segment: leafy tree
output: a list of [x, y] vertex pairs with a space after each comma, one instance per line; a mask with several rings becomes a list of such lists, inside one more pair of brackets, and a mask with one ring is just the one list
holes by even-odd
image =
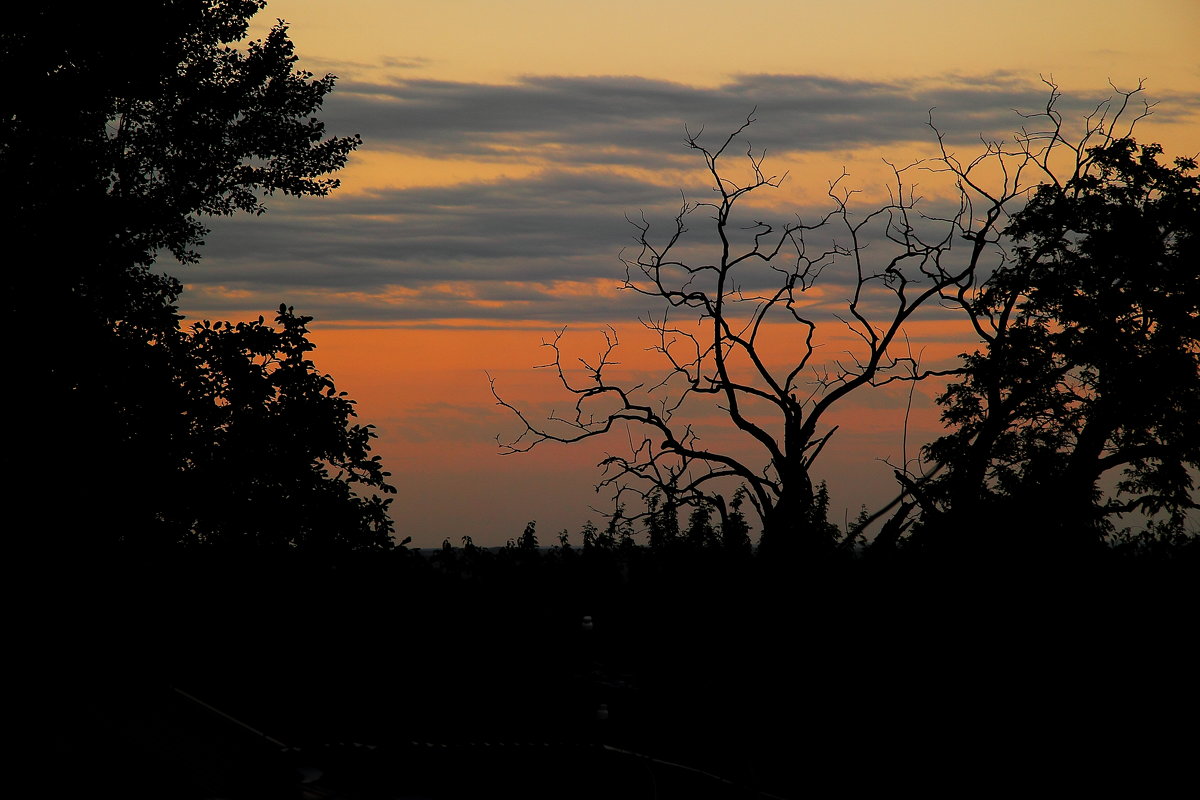
[[354, 487], [393, 494], [379, 456], [369, 454], [374, 426], [353, 424], [355, 402], [336, 389], [331, 376], [318, 372], [307, 354], [314, 348], [306, 328], [312, 317], [296, 316], [290, 307], [280, 306], [275, 330], [262, 320], [237, 323], [197, 323], [178, 342], [184, 352], [174, 360], [190, 369], [179, 381], [187, 403], [180, 446], [172, 447], [177, 488], [160, 516], [173, 527], [181, 542], [239, 548], [276, 549], [286, 547], [322, 551], [388, 547], [393, 524], [387, 512], [390, 500], [355, 494]]
[[1200, 185], [1194, 158], [1176, 158], [1171, 166], [1160, 162], [1161, 147], [1113, 133], [1112, 125], [1088, 131], [1100, 141], [1077, 149], [1079, 157], [1068, 179], [1043, 183], [1004, 231], [1016, 245], [1013, 260], [995, 273], [968, 308], [987, 346], [967, 356], [962, 376], [938, 399], [952, 431], [926, 448], [929, 458], [945, 468], [915, 493], [925, 507], [918, 542], [1010, 537], [1023, 531], [1036, 535], [1038, 547], [1075, 549], [1100, 542], [1114, 527], [1113, 518], [1129, 512], [1164, 513], [1175, 530], [1195, 507], [1194, 476], [1200, 465], [1200, 217]]
[[697, 550], [713, 547], [720, 541], [717, 532], [713, 527], [711, 520], [713, 508], [705, 504], [699, 504], [693, 508], [689, 515], [687, 527], [683, 534], [684, 542], [690, 547]]
[[[265, 5], [264, 0], [200, 2], [144, 1], [124, 5], [120, 15], [105, 7], [82, 7], [67, 15], [48, 7], [22, 8], [11, 15], [0, 43], [0, 63], [14, 79], [0, 126], [0, 159], [9, 187], [5, 202], [12, 237], [33, 263], [6, 272], [11, 304], [27, 301], [32, 292], [72, 306], [59, 312], [81, 312], [104, 321], [165, 322], [181, 289], [177, 280], [150, 270], [160, 249], [184, 263], [194, 262], [206, 231], [200, 216], [265, 211], [261, 192], [324, 196], [338, 183], [323, 176], [343, 166], [359, 137], [324, 138], [324, 125], [313, 116], [334, 84], [333, 75], [318, 79], [294, 69], [297, 59], [285, 25], [277, 24], [265, 38], [240, 49], [229, 46], [245, 37], [250, 17]], [[49, 258], [60, 266], [48, 274], [31, 268]]]
[[741, 509], [745, 500], [745, 489], [735, 492], [730, 504], [730, 509], [720, 527], [721, 545], [728, 554], [740, 556], [748, 556], [752, 549], [749, 526]]
[[538, 542], [536, 534], [536, 521], [530, 521], [525, 527], [517, 542], [516, 546], [525, 551], [536, 552], [538, 548]]
[[[205, 233], [204, 216], [264, 212], [264, 194], [325, 195], [338, 184], [326, 175], [344, 166], [359, 137], [327, 137], [316, 113], [335, 80], [295, 70], [296, 57], [282, 21], [263, 40], [237, 47], [264, 0], [141, 0], [123, 5], [119, 15], [104, 5], [62, 9], [31, 4], [9, 11], [0, 40], [0, 66], [11, 79], [0, 124], [0, 171], [9, 183], [1, 207], [11, 244], [11, 262], [5, 273], [5, 311], [33, 339], [18, 352], [15, 372], [38, 392], [37, 412], [50, 422], [28, 433], [27, 460], [10, 468], [43, 520], [73, 539], [150, 541], [162, 525], [178, 534], [188, 507], [197, 510], [193, 534], [204, 541], [226, 538], [214, 515], [245, 511], [241, 505], [220, 510], [229, 496], [218, 491], [203, 514], [171, 492], [182, 458], [197, 478], [206, 459], [243, 478], [242, 499], [265, 496], [269, 485], [284, 493], [275, 458], [300, 458], [291, 468], [311, 472], [310, 488], [364, 511], [363, 525], [378, 532], [377, 507], [349, 498], [337, 475], [323, 476], [309, 452], [282, 444], [255, 452], [254, 470], [231, 464], [239, 433], [304, 422], [349, 449], [324, 453], [358, 465], [341, 476], [360, 476], [363, 428], [345, 427], [346, 409], [312, 402], [311, 391], [324, 381], [303, 358], [306, 320], [281, 313], [279, 333], [259, 325], [181, 332], [175, 305], [183, 285], [154, 266], [163, 250], [185, 265], [196, 261]], [[261, 391], [263, 359], [271, 360], [276, 399], [254, 406], [222, 397], [217, 382], [234, 392]], [[57, 511], [65, 477], [79, 519]], [[245, 348], [199, 370], [197, 359], [215, 357], [236, 341]], [[205, 456], [196, 451], [205, 420], [215, 449]], [[218, 411], [198, 412], [195, 401], [210, 389]], [[266, 525], [248, 523], [253, 538], [269, 539]]]
[[647, 506], [646, 525], [648, 544], [652, 549], [660, 551], [674, 546], [680, 536], [678, 512], [678, 506], [670, 492], [655, 491], [650, 494], [646, 501]]
[[588, 520], [584, 525], [581, 532], [582, 544], [582, 548], [585, 553], [592, 551], [601, 546], [603, 542], [598, 529], [592, 521]]

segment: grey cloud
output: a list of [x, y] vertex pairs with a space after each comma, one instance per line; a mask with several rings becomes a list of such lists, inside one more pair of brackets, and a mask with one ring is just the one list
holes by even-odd
[[[575, 294], [563, 290], [563, 282], [618, 287], [625, 275], [618, 253], [636, 256], [635, 230], [625, 217], [642, 211], [651, 223], [651, 241], [666, 242], [681, 200], [676, 190], [629, 177], [591, 172], [547, 172], [528, 178], [440, 187], [420, 187], [312, 200], [278, 200], [266, 216], [216, 220], [205, 260], [178, 273], [189, 285], [187, 305], [209, 311], [270, 308], [285, 300], [324, 320], [429, 320], [466, 316], [497, 320], [542, 320], [558, 324], [568, 320], [623, 321], [660, 310], [658, 304], [635, 293]], [[677, 254], [691, 264], [711, 263], [720, 249], [703, 209], [691, 218]], [[835, 266], [823, 275], [819, 285], [829, 291], [828, 299], [813, 306], [815, 314], [843, 308], [853, 274]], [[738, 277], [748, 294], [778, 286], [778, 274], [751, 261]], [[840, 233], [834, 229], [810, 235], [811, 248], [824, 251]], [[751, 232], [730, 230], [735, 241], [749, 247]], [[789, 217], [771, 211], [769, 219], [782, 224]], [[877, 231], [869, 245], [885, 246]]]
[[263, 217], [214, 220], [204, 263], [188, 270], [187, 280], [198, 283], [251, 283], [272, 273], [302, 285], [333, 287], [351, 285], [368, 291], [390, 284], [455, 280], [484, 281], [582, 279], [611, 275], [620, 246], [630, 241], [631, 227], [623, 216], [626, 209], [677, 203], [670, 190], [621, 176], [548, 173], [530, 179], [384, 191], [365, 195], [332, 197], [318, 202], [281, 199]]
[[[267, 215], [214, 220], [204, 263], [186, 271], [187, 281], [202, 284], [252, 283], [270, 273], [302, 285], [329, 287], [354, 286], [367, 291], [386, 285], [455, 280], [492, 281], [584, 280], [618, 275], [620, 249], [636, 247], [635, 230], [625, 216], [645, 214], [654, 224], [652, 236], [667, 236], [673, 228], [672, 220], [682, 201], [678, 189], [613, 174], [548, 172], [528, 178], [440, 187], [419, 187], [311, 200], [277, 199]], [[702, 242], [712, 237], [703, 210], [692, 218], [690, 241]], [[708, 197], [698, 187], [689, 194]]]
[[[682, 144], [684, 124], [709, 125], [703, 141], [716, 145], [757, 105], [757, 120], [746, 139], [775, 153], [892, 143], [932, 139], [927, 113], [935, 105], [934, 119], [978, 148], [979, 132], [1009, 131], [1021, 121], [1011, 109], [1044, 107], [1046, 87], [1001, 74], [913, 85], [794, 75], [745, 75], [713, 89], [630, 77], [530, 77], [510, 86], [412, 79], [380, 84], [347, 81], [330, 99], [325, 119], [331, 132], [363, 131], [367, 148], [394, 147], [430, 156], [536, 157], [552, 165], [535, 176], [304, 199], [270, 198], [266, 216], [215, 220], [204, 262], [177, 272], [191, 287], [184, 304], [213, 311], [270, 308], [283, 299], [327, 320], [436, 320], [449, 316], [500, 319], [620, 321], [647, 311], [647, 300], [627, 291], [615, 297], [566, 295], [554, 288], [562, 282], [619, 281], [625, 276], [617, 253], [637, 246], [625, 215], [643, 212], [656, 226], [651, 236], [668, 235], [681, 202], [680, 189], [608, 170], [607, 165], [657, 167], [677, 160], [697, 182], [682, 188], [690, 199], [710, 197], [698, 160]], [[711, 257], [711, 227], [699, 213], [681, 252], [697, 260]], [[847, 274], [832, 269], [823, 276], [831, 307], [840, 304], [849, 286]], [[1063, 98], [1059, 106], [1069, 119], [1094, 109], [1097, 98]], [[748, 292], [770, 285], [771, 273], [744, 278]], [[1170, 103], [1178, 116], [1196, 111], [1196, 97]], [[789, 217], [767, 210], [757, 212], [780, 224]], [[887, 246], [876, 233], [869, 255]], [[798, 209], [809, 220], [826, 209]]]
[[418, 69], [430, 66], [432, 64], [432, 60], [426, 57], [419, 56], [405, 57], [385, 56], [380, 58], [380, 63], [385, 67], [391, 69]]
[[[916, 84], [860, 81], [808, 75], [741, 75], [718, 87], [703, 87], [632, 77], [527, 77], [514, 84], [499, 85], [402, 78], [388, 83], [346, 82], [328, 102], [329, 119], [343, 128], [361, 133], [372, 147], [392, 147], [433, 156], [461, 156], [502, 160], [536, 158], [552, 162], [654, 166], [688, 157], [681, 145], [686, 125], [693, 133], [706, 129], [705, 142], [716, 144], [754, 110], [758, 121], [748, 137], [757, 147], [779, 152], [816, 151], [934, 139], [928, 127], [929, 110], [954, 141], [977, 141], [979, 135], [1005, 136], [1021, 123], [1013, 109], [1031, 112], [1044, 108], [1048, 94], [1045, 86], [1000, 74]], [[1057, 106], [1069, 118], [1092, 110], [1104, 96], [1064, 95]], [[1178, 116], [1197, 112], [1196, 98], [1171, 98], [1170, 108]]]

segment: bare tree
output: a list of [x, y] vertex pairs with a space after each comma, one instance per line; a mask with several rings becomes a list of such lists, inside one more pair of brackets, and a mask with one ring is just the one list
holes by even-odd
[[[1005, 252], [998, 245], [1008, 208], [1031, 188], [1026, 173], [1044, 174], [1053, 141], [1039, 148], [1036, 135], [1020, 134], [1014, 147], [985, 140], [982, 155], [960, 163], [935, 127], [941, 156], [896, 169], [887, 202], [863, 214], [853, 209], [845, 173], [828, 186], [829, 210], [816, 218], [771, 224], [744, 213], [748, 196], [780, 186], [785, 177], [765, 172], [763, 155], [744, 148], [744, 175], [735, 180], [727, 159], [754, 120], [753, 115], [714, 148], [689, 132], [685, 143], [701, 157], [714, 198], [685, 202], [665, 235], [656, 237], [644, 215], [632, 220], [638, 245], [636, 257], [621, 257], [627, 267], [624, 288], [656, 301], [661, 315], [640, 321], [652, 335], [666, 372], [655, 384], [624, 385], [611, 379], [618, 342], [615, 329], [605, 333], [605, 346], [595, 361], [582, 360], [587, 380], [573, 382], [562, 347], [562, 331], [543, 344], [553, 353], [548, 364], [574, 399], [572, 412], [537, 421], [502, 398], [492, 381], [497, 403], [514, 411], [524, 428], [517, 438], [501, 443], [503, 453], [525, 452], [545, 442], [576, 442], [622, 430], [629, 435], [629, 452], [607, 456], [601, 486], [649, 498], [660, 493], [668, 506], [710, 504], [727, 518], [726, 494], [741, 487], [760, 519], [763, 545], [811, 553], [848, 543], [825, 519], [826, 494], [813, 477], [814, 465], [837, 431], [830, 414], [853, 393], [899, 381], [915, 381], [957, 373], [958, 367], [926, 369], [907, 342], [906, 327], [929, 312], [967, 308], [985, 275], [1004, 262]], [[686, 412], [705, 402], [717, 405], [748, 445], [740, 449], [706, 447]], [[943, 214], [924, 214], [914, 193], [914, 174], [922, 169], [946, 173], [954, 179], [958, 200]], [[712, 223], [709, 251], [698, 252], [687, 224], [707, 213]], [[853, 338], [855, 346], [833, 358], [823, 357], [822, 344], [830, 340], [829, 329]], [[844, 288], [838, 311], [827, 311], [819, 289]], [[906, 455], [896, 474], [911, 487], [920, 481]], [[991, 189], [974, 176], [990, 171]]]

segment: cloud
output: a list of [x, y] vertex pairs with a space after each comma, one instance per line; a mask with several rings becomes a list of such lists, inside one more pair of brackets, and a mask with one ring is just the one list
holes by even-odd
[[[322, 320], [431, 321], [449, 318], [516, 320], [619, 322], [660, 310], [661, 302], [619, 289], [626, 275], [620, 257], [637, 258], [640, 248], [628, 215], [644, 214], [651, 224], [649, 240], [661, 248], [675, 231], [674, 218], [681, 204], [677, 190], [627, 176], [589, 172], [547, 171], [525, 178], [434, 187], [393, 189], [321, 199], [279, 200], [267, 215], [216, 220], [204, 261], [178, 273], [188, 285], [187, 305], [211, 314], [272, 308], [285, 301]], [[702, 208], [686, 219], [688, 229], [674, 252], [688, 265], [712, 264], [721, 248], [707, 210]], [[843, 309], [855, 274], [846, 260], [826, 269], [811, 297], [811, 311]], [[778, 287], [781, 275], [755, 259], [738, 270], [739, 285], [750, 295]], [[807, 236], [808, 253], [829, 251], [846, 230], [833, 226]], [[891, 251], [878, 226], [861, 234], [871, 263]], [[752, 248], [754, 231], [736, 227], [752, 218], [744, 214], [727, 233], [737, 247]], [[795, 218], [783, 212], [772, 218], [777, 227]], [[807, 218], [819, 217], [819, 210], [808, 209]]]
[[399, 69], [403, 70], [424, 68], [432, 65], [432, 60], [426, 57], [416, 56], [406, 57], [384, 56], [379, 59], [379, 63], [384, 67], [390, 69]]
[[[713, 88], [629, 77], [527, 77], [510, 86], [412, 79], [340, 84], [323, 115], [331, 132], [362, 131], [368, 149], [397, 149], [431, 158], [470, 157], [535, 163], [535, 173], [488, 181], [362, 191], [319, 199], [271, 198], [267, 215], [215, 220], [203, 263], [176, 272], [188, 283], [184, 310], [227, 316], [276, 307], [281, 299], [325, 321], [425, 322], [434, 326], [447, 319], [620, 322], [659, 308], [646, 298], [617, 289], [625, 275], [618, 254], [637, 255], [636, 232], [625, 216], [643, 213], [653, 224], [652, 241], [666, 242], [682, 201], [675, 177], [656, 177], [656, 170], [685, 165], [694, 182], [681, 188], [689, 199], [713, 197], [694, 153], [681, 146], [685, 124], [713, 148], [757, 106], [757, 120], [745, 138], [776, 155], [871, 147], [882, 150], [909, 141], [933, 142], [927, 113], [979, 151], [978, 134], [1006, 132], [1022, 121], [1012, 110], [1045, 108], [1046, 87], [999, 73], [989, 76], [959, 76], [909, 84], [798, 75], [745, 75]], [[694, 215], [678, 252], [694, 265], [714, 258], [713, 226], [702, 210]], [[834, 267], [821, 276], [822, 295], [811, 307], [828, 312], [843, 306], [854, 274]], [[1078, 118], [1096, 108], [1096, 97], [1063, 97], [1058, 106], [1066, 118]], [[878, 228], [863, 233], [869, 259], [884, 259], [889, 245]], [[747, 292], [761, 291], [779, 278], [767, 268], [741, 277]], [[814, 251], [832, 246], [834, 229], [809, 237]], [[777, 225], [795, 219], [786, 211], [753, 209]], [[1177, 116], [1196, 112], [1196, 97], [1170, 103]], [[806, 219], [818, 218], [827, 208], [795, 209]], [[731, 226], [731, 234], [747, 244], [753, 233]], [[954, 213], [931, 202], [925, 209], [936, 216]]]
[[418, 187], [328, 198], [320, 201], [280, 199], [264, 217], [214, 220], [205, 264], [186, 277], [197, 283], [252, 283], [272, 273], [300, 285], [315, 287], [352, 287], [367, 290], [394, 283], [409, 285], [422, 282], [581, 279], [611, 276], [617, 252], [633, 230], [623, 216], [628, 207], [660, 205], [671, 193], [646, 182], [614, 175], [583, 175], [567, 172], [548, 172], [530, 178], [440, 187]]
[[[570, 77], [528, 76], [510, 85], [399, 78], [388, 82], [348, 81], [328, 100], [328, 116], [345, 129], [361, 133], [372, 147], [395, 148], [428, 156], [602, 164], [654, 167], [688, 156], [680, 147], [685, 130], [706, 132], [704, 140], [712, 146], [753, 112], [760, 121], [749, 136], [756, 146], [778, 153], [824, 151], [932, 140], [928, 115], [956, 141], [978, 141], [978, 136], [1007, 136], [1020, 121], [1013, 109], [1035, 112], [1044, 108], [1048, 94], [1046, 86], [1000, 73], [986, 76], [941, 77], [936, 81], [905, 83], [853, 80], [811, 75], [739, 75], [721, 86], [705, 87], [627, 76]], [[1057, 106], [1069, 120], [1093, 110], [1111, 91], [1062, 97]], [[1197, 98], [1170, 98], [1170, 113], [1189, 116], [1197, 111]]]

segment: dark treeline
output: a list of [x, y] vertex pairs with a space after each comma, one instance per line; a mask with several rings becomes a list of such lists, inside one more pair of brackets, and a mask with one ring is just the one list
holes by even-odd
[[[133, 733], [112, 734], [112, 719], [153, 720], [156, 713], [199, 738], [202, 729], [234, 754], [207, 764], [224, 796], [261, 796], [263, 782], [282, 792], [287, 777], [263, 775], [277, 760], [316, 767], [367, 797], [402, 791], [433, 797], [469, 797], [492, 791], [535, 796], [795, 797], [836, 780], [871, 789], [914, 784], [949, 793], [969, 780], [1015, 790], [1048, 770], [1079, 787], [1166, 787], [1190, 757], [1170, 720], [1195, 711], [1197, 698], [1188, 667], [1196, 565], [1176, 558], [1002, 569], [920, 560], [905, 568], [860, 557], [784, 569], [747, 551], [733, 558], [717, 545], [635, 546], [599, 537], [588, 546], [534, 548], [530, 537], [505, 548], [452, 547], [350, 554], [332, 560], [301, 552], [233, 561], [208, 551], [146, 564], [114, 559], [62, 577], [71, 591], [41, 599], [39, 619], [53, 623], [37, 650], [37, 694], [63, 755], [81, 781], [99, 769], [147, 797], [187, 781], [158, 753], [129, 761], [150, 748]], [[170, 687], [182, 689], [289, 746], [286, 752], [241, 741], [238, 729], [176, 702]], [[705, 770], [734, 784], [702, 779], [697, 787], [675, 766], [646, 767], [603, 746]], [[354, 741], [375, 747], [373, 760], [338, 749]]]

